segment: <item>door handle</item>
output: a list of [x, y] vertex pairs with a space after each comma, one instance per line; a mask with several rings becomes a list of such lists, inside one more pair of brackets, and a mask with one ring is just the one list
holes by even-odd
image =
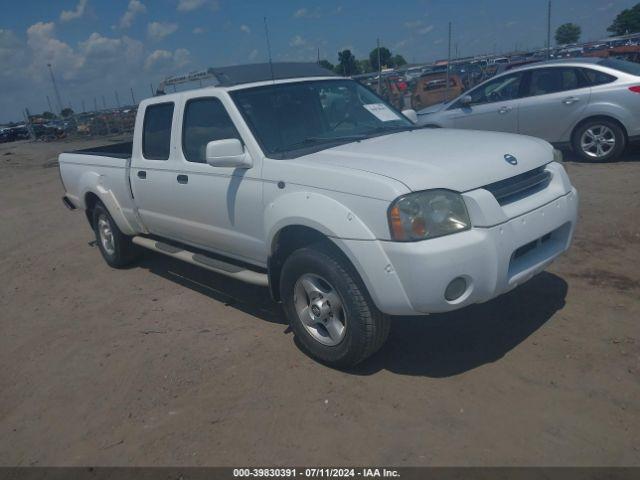
[[146, 171], [139, 170], [137, 173], [138, 178], [142, 179], [146, 179]]
[[181, 184], [187, 184], [188, 182], [188, 177], [187, 175], [179, 174], [181, 175], [177, 175], [177, 182]]
[[512, 109], [512, 107], [504, 106], [498, 110], [499, 115], [500, 114], [504, 114], [509, 113]]
[[567, 97], [562, 100], [562, 104], [563, 103], [566, 105], [570, 105], [579, 101], [581, 99], [577, 97]]

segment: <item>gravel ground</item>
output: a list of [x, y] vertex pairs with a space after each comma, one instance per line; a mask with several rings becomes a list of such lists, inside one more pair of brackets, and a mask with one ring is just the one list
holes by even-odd
[[103, 263], [83, 214], [67, 212], [60, 201], [62, 192], [55, 161], [58, 152], [105, 141], [0, 144], [0, 311], [0, 465], [373, 465], [640, 465], [640, 232], [636, 215], [640, 215], [640, 149], [631, 150], [620, 163], [596, 165], [566, 162], [571, 177], [581, 194], [580, 220], [573, 249], [532, 281], [496, 300], [449, 314], [394, 319], [389, 341], [377, 355], [351, 372], [336, 371], [315, 363], [301, 353], [286, 328], [280, 308], [269, 300], [268, 292], [149, 253], [133, 268], [115, 271]]

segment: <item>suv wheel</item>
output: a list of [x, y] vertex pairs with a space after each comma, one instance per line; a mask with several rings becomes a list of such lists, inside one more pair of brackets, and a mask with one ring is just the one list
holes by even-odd
[[625, 135], [620, 126], [613, 122], [605, 119], [597, 119], [588, 122], [580, 126], [574, 133], [572, 141], [574, 150], [583, 160], [591, 162], [604, 162], [613, 160], [619, 156], [623, 151], [625, 147], [626, 141]]
[[283, 267], [280, 286], [285, 311], [291, 328], [304, 349], [314, 358], [328, 365], [341, 368], [354, 366], [377, 351], [387, 338], [390, 324], [389, 318], [377, 310], [359, 277], [349, 262], [340, 255], [328, 240], [297, 250], [288, 257]]
[[124, 235], [119, 229], [117, 225], [103, 204], [99, 202], [95, 206], [93, 212], [93, 222], [94, 230], [98, 247], [105, 261], [111, 266], [117, 268], [121, 268], [131, 264], [136, 259], [138, 251], [136, 247], [131, 241], [131, 237]]

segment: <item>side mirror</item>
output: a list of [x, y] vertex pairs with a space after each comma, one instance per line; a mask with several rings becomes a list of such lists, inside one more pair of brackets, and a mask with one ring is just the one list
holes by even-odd
[[418, 122], [418, 117], [416, 111], [412, 109], [407, 109], [402, 111], [402, 114], [414, 124]]
[[472, 98], [471, 95], [464, 95], [464, 96], [460, 98], [459, 102], [462, 107], [468, 107], [470, 106], [472, 102]]
[[250, 168], [253, 164], [251, 157], [245, 150], [240, 140], [233, 138], [208, 142], [206, 146], [206, 163], [215, 167]]

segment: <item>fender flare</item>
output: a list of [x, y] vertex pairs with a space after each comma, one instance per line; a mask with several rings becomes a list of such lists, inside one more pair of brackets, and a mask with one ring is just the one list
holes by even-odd
[[376, 237], [359, 217], [347, 207], [334, 199], [322, 194], [302, 191], [298, 191], [278, 197], [273, 203], [267, 205], [265, 209], [265, 234], [266, 244], [269, 249], [269, 253], [273, 252], [275, 242], [278, 232], [287, 226], [298, 225], [312, 228], [331, 238], [363, 240], [376, 240]]
[[86, 198], [87, 194], [91, 193], [97, 196], [104, 205], [122, 233], [126, 235], [134, 235], [138, 232], [130, 223], [127, 219], [119, 202], [113, 192], [102, 183], [103, 176], [95, 172], [85, 172], [80, 179], [80, 184], [85, 186], [82, 190], [80, 199], [82, 208], [87, 209]]

